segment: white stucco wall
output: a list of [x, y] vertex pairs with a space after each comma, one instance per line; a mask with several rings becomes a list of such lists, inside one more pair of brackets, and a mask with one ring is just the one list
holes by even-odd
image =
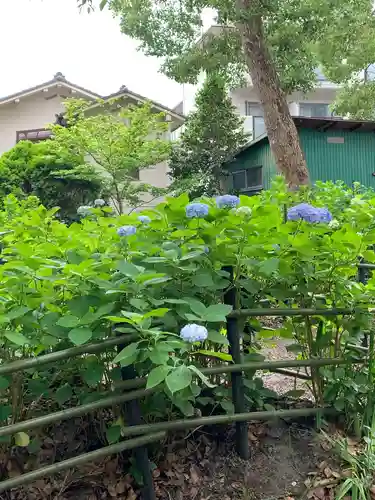
[[58, 96], [51, 99], [45, 99], [49, 94], [40, 93], [40, 94], [22, 98], [18, 104], [14, 102], [4, 104], [0, 106], [0, 155], [12, 148], [16, 143], [16, 132], [22, 130], [43, 128], [50, 123], [55, 122], [55, 115], [64, 110], [62, 98]]

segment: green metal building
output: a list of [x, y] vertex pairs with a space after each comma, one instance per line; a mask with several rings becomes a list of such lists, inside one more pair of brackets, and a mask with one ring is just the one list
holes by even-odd
[[[293, 117], [297, 128], [312, 182], [319, 180], [326, 181], [344, 181], [348, 186], [357, 181], [365, 186], [375, 188], [375, 122], [367, 121], [354, 121], [335, 118], [315, 118]], [[263, 134], [238, 151], [235, 158], [225, 166], [230, 173], [229, 187], [245, 194], [251, 194], [260, 190], [269, 188], [273, 176], [277, 173], [267, 134]]]

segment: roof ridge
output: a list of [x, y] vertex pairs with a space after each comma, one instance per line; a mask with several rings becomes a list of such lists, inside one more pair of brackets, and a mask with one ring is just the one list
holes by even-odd
[[57, 72], [51, 80], [42, 83], [19, 91], [2, 97], [0, 97], [0, 104], [9, 100], [14, 99], [21, 97], [26, 94], [32, 93], [32, 92], [40, 90], [56, 83], [76, 88], [84, 93], [89, 94], [97, 98], [102, 98], [102, 95], [99, 94], [67, 80], [61, 72]]

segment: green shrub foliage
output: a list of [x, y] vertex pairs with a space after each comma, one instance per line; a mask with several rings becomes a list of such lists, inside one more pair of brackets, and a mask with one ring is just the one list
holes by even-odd
[[[0, 268], [1, 359], [5, 362], [105, 339], [114, 335], [114, 326], [121, 333], [136, 333], [139, 337], [119, 352], [108, 351], [104, 354], [85, 356], [50, 367], [35, 369], [16, 377], [0, 377], [2, 395], [1, 420], [22, 418], [25, 405], [39, 398], [47, 398], [58, 406], [94, 400], [101, 391], [120, 378], [118, 366], [134, 366], [139, 376], [147, 377], [147, 386], [157, 392], [145, 402], [154, 418], [169, 418], [175, 411], [191, 417], [197, 407], [211, 403], [227, 411], [232, 411], [226, 378], [208, 378], [201, 373], [202, 368], [230, 361], [224, 320], [232, 307], [223, 303], [223, 291], [231, 286], [238, 290], [236, 307], [256, 308], [266, 299], [269, 307], [330, 307], [365, 308], [373, 301], [375, 282], [371, 277], [366, 286], [357, 282], [357, 263], [359, 258], [375, 263], [372, 246], [375, 240], [375, 198], [332, 183], [320, 184], [313, 189], [290, 194], [279, 177], [272, 189], [254, 197], [240, 197], [240, 204], [207, 199], [192, 207], [187, 195], [168, 199], [151, 211], [113, 217], [109, 208], [94, 208], [79, 222], [67, 226], [55, 218], [55, 211], [46, 209], [31, 198], [20, 202], [11, 196], [6, 199], [4, 211], [0, 213], [3, 264]], [[280, 327], [265, 329], [261, 321], [253, 318], [250, 324], [255, 336], [245, 359], [261, 360], [256, 343], [277, 335], [291, 340], [292, 347], [302, 358], [352, 356], [347, 344], [358, 344], [369, 327], [369, 315], [359, 311], [347, 316], [285, 319]], [[370, 380], [365, 369], [331, 367], [312, 371], [314, 395], [317, 399], [356, 412], [361, 412], [366, 402]], [[330, 210], [334, 220], [319, 223], [285, 219], [286, 210], [302, 202]], [[263, 388], [259, 379], [247, 373], [246, 386], [249, 407], [261, 407], [273, 393]], [[233, 266], [234, 280], [230, 280], [224, 266]], [[14, 401], [15, 393], [19, 398], [18, 407]], [[13, 404], [9, 401], [11, 385]]]

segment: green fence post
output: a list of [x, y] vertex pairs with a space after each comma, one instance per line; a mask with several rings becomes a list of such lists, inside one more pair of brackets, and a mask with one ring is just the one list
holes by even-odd
[[[141, 446], [134, 449], [134, 455], [136, 466], [143, 478], [142, 493], [142, 500], [156, 500], [156, 496], [151, 467], [149, 459], [147, 446]], [[143, 424], [140, 404], [138, 398], [124, 403], [124, 411], [129, 427]], [[123, 381], [128, 380], [133, 380], [137, 378], [136, 372], [133, 366], [121, 367], [121, 376]], [[118, 345], [118, 353], [126, 346], [124, 345]]]
[[[238, 319], [235, 317], [228, 317], [226, 322], [227, 332], [227, 336], [229, 344], [229, 351], [235, 364], [242, 363], [242, 354], [240, 334], [238, 326]], [[243, 413], [246, 411], [243, 379], [242, 371], [231, 373], [232, 393], [232, 397], [235, 413]], [[248, 459], [250, 455], [248, 436], [248, 423], [244, 421], [242, 422], [236, 422], [236, 448], [238, 453], [242, 459]], [[224, 302], [236, 309], [236, 288], [230, 285], [224, 296]], [[229, 273], [231, 284], [233, 281], [233, 268], [229, 266], [222, 269]]]
[[[358, 273], [357, 278], [360, 283], [365, 285], [367, 281], [367, 272], [368, 272], [365, 267], [365, 266], [360, 265], [364, 263], [363, 259], [360, 259], [360, 262], [358, 266]], [[362, 346], [367, 348], [368, 346], [368, 336], [365, 332], [362, 341]]]

